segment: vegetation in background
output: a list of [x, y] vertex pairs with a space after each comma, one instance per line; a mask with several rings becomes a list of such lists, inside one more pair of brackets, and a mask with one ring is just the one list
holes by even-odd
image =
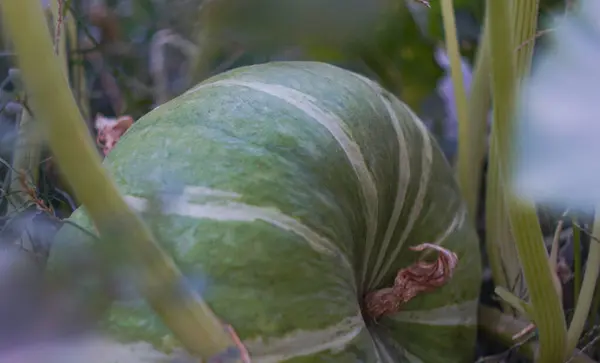
[[[371, 18], [360, 17], [357, 8], [366, 11], [362, 2], [356, 0], [356, 8], [348, 7], [347, 19], [339, 15], [333, 1], [330, 11], [340, 23], [322, 24], [339, 30], [329, 38], [322, 40], [323, 27], [308, 33], [299, 23], [295, 33], [282, 33], [272, 30], [276, 25], [263, 19], [285, 19], [286, 7], [272, 8], [267, 0], [240, 9], [225, 7], [236, 0], [203, 4], [198, 1], [72, 1], [64, 1], [62, 43], [70, 86], [82, 118], [71, 108], [69, 122], [86, 124], [90, 135], [96, 137], [94, 124], [97, 113], [111, 117], [130, 115], [135, 119], [176, 96], [207, 76], [240, 66], [276, 60], [312, 59], [330, 62], [374, 78], [420, 113], [454, 163], [472, 219], [478, 223], [485, 249], [483, 260], [493, 279], [485, 280], [479, 324], [484, 335], [480, 342], [479, 356], [501, 354], [495, 358], [510, 361], [529, 358], [540, 362], [565, 362], [578, 348], [584, 352], [572, 360], [591, 362], [600, 358], [596, 341], [600, 295], [595, 289], [598, 261], [595, 243], [599, 224], [567, 213], [547, 215], [541, 207], [515, 198], [509, 186], [515, 118], [515, 98], [539, 47], [544, 47], [552, 32], [537, 34], [548, 26], [547, 16], [563, 10], [571, 1], [551, 0], [537, 1], [475, 0], [430, 0], [430, 10], [419, 3], [396, 2], [383, 17], [377, 16], [386, 2], [369, 2]], [[71, 148], [83, 147], [91, 157], [91, 141], [81, 128], [59, 134], [66, 149], [61, 157], [56, 136], [51, 154], [30, 125], [35, 122], [51, 122], [65, 116], [64, 110], [44, 114], [48, 120], [33, 120], [29, 107], [45, 111], [25, 94], [18, 72], [8, 70], [15, 65], [10, 35], [3, 33], [3, 55], [0, 59], [0, 71], [7, 76], [0, 89], [2, 106], [0, 116], [3, 198], [0, 204], [2, 215], [2, 242], [24, 244], [46, 257], [50, 241], [14, 232], [33, 229], [33, 222], [42, 220], [53, 232], [80, 201], [89, 204], [111, 183], [101, 176], [85, 191], [76, 192], [78, 183], [64, 166], [61, 173], [50, 157], [71, 158], [72, 168], [81, 168]], [[48, 68], [32, 66], [22, 69], [29, 84], [60, 81], [33, 76], [33, 68], [48, 72]], [[448, 98], [439, 86], [443, 80], [452, 80], [454, 97]], [[32, 207], [35, 211], [24, 228], [15, 226]], [[57, 7], [48, 10], [49, 24], [56, 24]], [[84, 167], [91, 173], [103, 174], [100, 167], [92, 163]], [[280, 35], [278, 43], [265, 42], [273, 32]], [[110, 207], [105, 198], [97, 207], [106, 212]], [[6, 0], [0, 11], [17, 2]], [[440, 64], [440, 54], [447, 58], [449, 65]], [[472, 72], [471, 82], [465, 82], [465, 72]], [[115, 201], [115, 210], [127, 209]], [[152, 241], [145, 231], [141, 240]], [[119, 199], [115, 190], [107, 194]], [[137, 235], [125, 240], [138, 241]], [[273, 12], [261, 12], [265, 6]], [[454, 106], [457, 114], [448, 111]]]

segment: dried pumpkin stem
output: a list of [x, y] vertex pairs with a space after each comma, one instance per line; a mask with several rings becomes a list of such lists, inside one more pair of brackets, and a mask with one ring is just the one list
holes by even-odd
[[368, 293], [365, 298], [365, 305], [366, 315], [375, 320], [381, 317], [393, 314], [398, 312], [404, 304], [411, 300], [419, 294], [432, 291], [446, 284], [452, 277], [455, 269], [458, 263], [458, 258], [455, 253], [434, 244], [429, 243], [425, 243], [409, 248], [414, 251], [434, 250], [438, 253], [438, 257], [435, 262], [428, 262], [421, 260], [410, 266], [399, 271], [395, 279], [393, 287], [389, 288], [385, 288]]

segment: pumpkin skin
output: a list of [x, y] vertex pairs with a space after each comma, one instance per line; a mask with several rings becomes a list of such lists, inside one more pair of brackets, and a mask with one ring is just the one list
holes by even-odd
[[[157, 191], [173, 190], [173, 186], [187, 186], [187, 203], [169, 204], [163, 215], [149, 217], [150, 226], [184, 273], [194, 281], [202, 280], [199, 292], [219, 317], [233, 326], [256, 362], [402, 362], [449, 363], [472, 362], [475, 344], [477, 304], [481, 274], [477, 236], [469, 220], [451, 169], [435, 141], [411, 109], [369, 79], [334, 66], [316, 62], [276, 62], [235, 69], [211, 78], [139, 119], [125, 134], [104, 162], [131, 206], [143, 212], [142, 204]], [[459, 262], [452, 279], [436, 291], [421, 294], [403, 306], [402, 311], [374, 322], [361, 316], [362, 296], [368, 291], [391, 286], [398, 270], [415, 262], [421, 255], [408, 247], [426, 242], [438, 243], [458, 254]], [[158, 352], [171, 349], [169, 332], [140, 297], [127, 301], [115, 302], [104, 322], [107, 333], [119, 343], [150, 342]], [[55, 267], [87, 243], [85, 234], [67, 223], [58, 234], [48, 264]], [[85, 228], [93, 229], [82, 207], [70, 219]]]

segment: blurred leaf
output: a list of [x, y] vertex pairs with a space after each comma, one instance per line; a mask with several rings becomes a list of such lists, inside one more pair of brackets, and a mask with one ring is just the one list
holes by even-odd
[[241, 44], [252, 49], [277, 49], [283, 46], [320, 44], [339, 45], [367, 40], [372, 36], [380, 19], [393, 5], [392, 0], [330, 0], [325, 2], [317, 0], [252, 0], [220, 0], [206, 3], [202, 10], [202, 24], [209, 33], [210, 41]]
[[600, 75], [597, 60], [600, 56], [600, 29], [597, 20], [600, 16], [600, 2], [593, 0], [584, 0], [580, 2], [581, 10], [565, 17], [557, 23], [556, 30], [548, 35], [554, 41], [550, 49], [541, 51], [531, 79], [526, 83], [520, 102], [520, 121], [516, 181], [519, 192], [538, 201], [555, 205], [565, 203], [582, 209], [600, 204], [600, 169], [597, 162], [597, 156], [600, 152], [600, 121], [598, 117], [600, 101], [597, 90]]
[[[282, 59], [291, 60], [314, 60], [328, 62], [373, 78], [402, 99], [412, 107], [417, 108], [425, 97], [433, 91], [438, 78], [444, 73], [434, 59], [434, 43], [423, 38], [421, 29], [407, 8], [405, 2], [352, 0], [348, 1], [337, 0], [324, 3], [313, 0], [306, 1], [290, 0], [281, 1], [265, 0], [244, 1], [240, 0], [221, 0], [208, 3], [203, 10], [201, 69], [195, 76], [194, 82], [204, 79], [211, 74], [240, 66]], [[224, 69], [219, 66], [241, 49], [244, 54]], [[416, 5], [426, 9], [421, 3]]]
[[424, 39], [418, 25], [411, 14], [402, 3], [383, 18], [375, 36], [371, 41], [353, 49], [353, 53], [358, 55], [378, 76], [383, 86], [398, 96], [412, 108], [417, 109], [420, 104], [435, 87], [436, 82], [443, 73], [442, 68], [435, 62], [434, 51], [435, 44]]

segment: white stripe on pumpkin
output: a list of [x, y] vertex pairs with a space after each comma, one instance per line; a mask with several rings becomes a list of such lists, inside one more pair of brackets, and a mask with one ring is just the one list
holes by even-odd
[[392, 265], [397, 260], [406, 240], [413, 228], [415, 223], [421, 212], [426, 194], [429, 187], [433, 155], [433, 145], [428, 131], [423, 123], [419, 121], [417, 116], [405, 105], [396, 100], [391, 100], [399, 108], [403, 108], [405, 112], [409, 113], [414, 122], [421, 134], [423, 142], [421, 164], [421, 172], [418, 191], [409, 214], [406, 224], [402, 226], [402, 234], [400, 238], [397, 242], [396, 247], [392, 252], [388, 254], [388, 261], [383, 266], [378, 273], [374, 274], [375, 278], [369, 283], [369, 288], [380, 285], [381, 281]]
[[302, 92], [281, 85], [258, 82], [240, 81], [227, 79], [201, 85], [185, 93], [190, 93], [206, 87], [225, 86], [236, 86], [245, 87], [274, 96], [297, 108], [325, 127], [338, 143], [345, 153], [347, 158], [354, 170], [362, 191], [362, 196], [365, 207], [364, 212], [367, 234], [365, 250], [370, 251], [374, 246], [378, 225], [378, 192], [374, 178], [368, 167], [364, 156], [361, 151], [359, 146], [351, 137], [346, 125], [342, 119], [335, 114], [322, 109], [317, 106], [315, 98]]
[[212, 196], [217, 197], [232, 198], [236, 199], [241, 197], [241, 195], [235, 192], [219, 190], [201, 186], [186, 186], [183, 191], [184, 194], [191, 196]]
[[[437, 245], [441, 246], [452, 233], [461, 228], [466, 220], [467, 211], [463, 204], [455, 213], [451, 222], [445, 230], [431, 243]], [[421, 255], [422, 257], [426, 257], [430, 254], [434, 253], [434, 251], [430, 249], [425, 251]]]
[[[232, 201], [226, 201], [219, 203], [200, 203], [188, 202], [189, 195], [184, 194], [182, 198], [178, 198], [172, 202], [167, 203], [163, 206], [162, 213], [187, 217], [220, 221], [252, 222], [260, 220], [287, 231], [293, 232], [304, 239], [312, 249], [318, 252], [339, 258], [347, 269], [352, 272], [353, 268], [346, 256], [337, 245], [294, 218], [284, 214], [275, 208], [259, 207]], [[148, 201], [143, 198], [128, 195], [123, 198], [130, 207], [142, 213], [148, 209]]]
[[342, 351], [349, 345], [353, 343], [357, 337], [363, 330], [365, 326], [362, 316], [360, 315], [347, 318], [336, 324], [320, 330], [312, 331], [296, 331], [282, 337], [270, 337], [264, 340], [260, 338], [248, 339], [243, 341], [251, 356], [253, 362], [268, 363], [275, 363], [299, 357], [308, 356], [322, 352], [329, 351], [337, 352]]
[[450, 224], [446, 230], [438, 237], [437, 236], [436, 240], [432, 242], [437, 245], [442, 245], [447, 238], [455, 231], [461, 228], [466, 220], [467, 212], [463, 205], [456, 212]]
[[462, 303], [444, 306], [439, 308], [427, 310], [417, 310], [409, 311], [405, 310], [387, 317], [395, 322], [439, 326], [475, 326], [477, 322], [476, 319], [476, 313], [478, 306], [478, 300], [471, 300]]

